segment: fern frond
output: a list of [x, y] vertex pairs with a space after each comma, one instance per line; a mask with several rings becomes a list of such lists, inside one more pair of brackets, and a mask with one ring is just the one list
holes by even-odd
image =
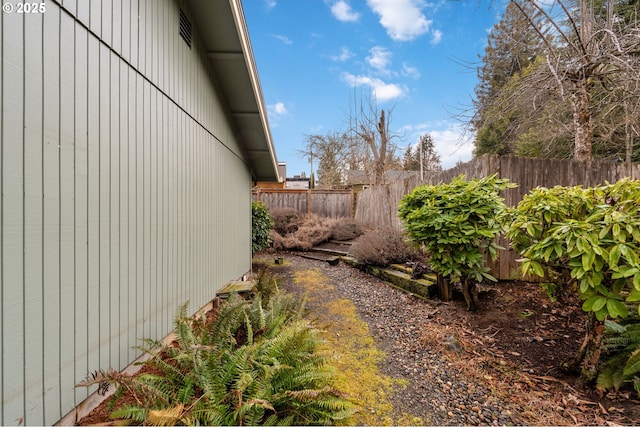
[[264, 307], [265, 301], [261, 293], [258, 293], [253, 299], [251, 303], [247, 308], [246, 314], [250, 319], [252, 326], [255, 330], [260, 330], [266, 327], [266, 315]]
[[230, 407], [220, 401], [200, 400], [196, 404], [189, 412], [189, 413], [184, 420], [186, 425], [194, 425], [198, 424], [205, 425], [229, 425], [228, 420], [230, 416], [229, 411]]
[[176, 425], [176, 422], [181, 419], [183, 414], [184, 408], [184, 404], [180, 404], [173, 407], [166, 409], [149, 410], [148, 412], [146, 421], [153, 425], [158, 426], [169, 426]]
[[156, 354], [152, 359], [148, 361], [148, 364], [152, 366], [162, 372], [162, 377], [167, 379], [170, 383], [183, 383], [185, 380], [185, 375], [178, 366], [176, 366], [169, 362], [174, 359], [165, 360], [160, 354]]
[[247, 311], [244, 311], [244, 326], [246, 330], [247, 338], [247, 344], [253, 344], [254, 337], [253, 330], [252, 322]]
[[113, 419], [129, 419], [134, 421], [138, 423], [142, 423], [146, 420], [148, 411], [146, 409], [131, 405], [123, 405], [123, 406], [113, 411], [109, 416]]
[[192, 324], [194, 319], [188, 316], [187, 312], [188, 302], [186, 302], [178, 307], [176, 315], [174, 319], [174, 330], [176, 335], [176, 339], [182, 348], [189, 348], [195, 343], [194, 330]]
[[630, 377], [634, 376], [640, 372], [640, 346], [634, 350], [630, 355], [626, 362], [624, 367], [623, 374], [626, 377]]
[[613, 321], [607, 318], [604, 322], [604, 327], [605, 333], [614, 334], [620, 334], [625, 332], [627, 328], [623, 325], [619, 323]]
[[[142, 341], [142, 344], [134, 347], [134, 349], [140, 350], [141, 352], [149, 354], [154, 354], [160, 351], [166, 347], [162, 342], [148, 338], [144, 338], [139, 341]], [[143, 364], [147, 362], [141, 362], [138, 364]]]
[[209, 336], [210, 344], [214, 344], [223, 347], [232, 348], [236, 345], [235, 334], [242, 325], [244, 318], [244, 309], [248, 303], [237, 296], [233, 295], [223, 306], [218, 316], [217, 320], [212, 326], [209, 331]]
[[597, 384], [600, 389], [608, 389], [612, 388], [618, 390], [626, 383], [633, 383], [635, 389], [636, 384], [634, 379], [640, 371], [640, 324], [638, 319], [632, 318], [623, 321], [619, 323], [611, 321], [606, 321], [605, 326], [606, 336], [603, 338], [602, 347], [606, 355], [606, 360], [602, 365], [597, 380]]
[[194, 382], [193, 378], [189, 377], [185, 377], [185, 383], [181, 386], [176, 394], [177, 401], [186, 404], [188, 403], [194, 398], [195, 394]]

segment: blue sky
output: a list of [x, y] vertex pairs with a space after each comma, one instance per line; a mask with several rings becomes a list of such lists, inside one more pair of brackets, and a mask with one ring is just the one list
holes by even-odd
[[243, 0], [243, 6], [278, 159], [287, 163], [287, 176], [310, 171], [309, 164], [297, 151], [304, 146], [306, 135], [331, 133], [346, 130], [354, 94], [373, 93], [379, 108], [392, 109], [391, 130], [401, 137], [395, 141], [402, 153], [409, 144], [416, 144], [421, 134], [428, 133], [433, 137], [445, 168], [470, 159], [473, 146], [469, 135], [463, 136], [463, 128], [454, 115], [469, 108], [477, 80], [475, 68], [486, 44], [488, 30], [498, 21], [503, 8], [498, 1], [490, 3], [470, 0]]

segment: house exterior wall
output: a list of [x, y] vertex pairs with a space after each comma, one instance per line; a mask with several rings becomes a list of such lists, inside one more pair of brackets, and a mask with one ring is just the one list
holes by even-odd
[[191, 50], [177, 34], [179, 7], [189, 12], [180, 2], [169, 0], [46, 1], [44, 13], [0, 13], [0, 186], [3, 194], [0, 215], [0, 334], [0, 425], [48, 425], [56, 422], [96, 389], [74, 388], [91, 370], [123, 368], [140, 354], [132, 348], [143, 338], [162, 339], [171, 329], [176, 308], [188, 299], [192, 311], [207, 303], [224, 284], [250, 270], [251, 176], [233, 132], [195, 28]]

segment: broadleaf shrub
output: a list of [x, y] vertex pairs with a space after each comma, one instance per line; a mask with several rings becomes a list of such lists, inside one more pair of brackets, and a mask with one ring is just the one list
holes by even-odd
[[584, 302], [582, 307], [585, 312], [593, 312], [600, 322], [608, 318], [627, 318], [628, 312], [625, 302], [637, 306], [640, 299], [640, 206], [640, 181], [625, 180], [593, 188], [572, 187], [536, 188], [523, 198], [517, 207], [513, 222], [507, 234], [513, 242], [514, 248], [522, 254], [522, 271], [526, 274], [533, 274], [557, 281], [561, 279], [575, 284], [580, 297]]
[[357, 238], [353, 243], [349, 251], [350, 255], [360, 262], [373, 265], [386, 266], [395, 263], [405, 263], [422, 259], [421, 253], [412, 245], [408, 243], [402, 233], [392, 228], [386, 228], [372, 230]]
[[271, 245], [270, 233], [274, 224], [273, 220], [265, 206], [262, 202], [252, 202], [252, 254], [268, 247]]
[[592, 188], [572, 187], [537, 188], [531, 191], [518, 205], [507, 237], [512, 240], [514, 248], [523, 256], [521, 267], [524, 274], [535, 274], [563, 288], [575, 288], [582, 302], [582, 309], [588, 313], [587, 337], [574, 363], [581, 364], [582, 373], [588, 380], [596, 376], [605, 318], [628, 318], [630, 305], [640, 312], [640, 225], [640, 181], [624, 179], [615, 183]]
[[437, 274], [440, 280], [462, 283], [463, 291], [468, 308], [472, 309], [478, 304], [475, 283], [486, 279], [497, 281], [490, 273], [490, 268], [485, 265], [485, 253], [495, 260], [497, 252], [500, 248], [494, 239], [504, 231], [508, 218], [508, 211], [499, 192], [516, 185], [494, 175], [485, 178], [468, 180], [462, 175], [445, 184], [419, 186], [401, 200], [399, 207], [399, 216], [402, 221], [408, 237], [426, 250], [430, 266]]

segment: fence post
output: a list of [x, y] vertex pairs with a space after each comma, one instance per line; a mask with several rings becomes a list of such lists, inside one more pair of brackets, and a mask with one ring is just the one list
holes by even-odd
[[350, 190], [350, 218], [353, 219], [355, 218], [355, 211], [356, 207], [355, 198], [355, 191], [353, 187]]
[[311, 211], [311, 189], [307, 189], [307, 215], [310, 215]]

